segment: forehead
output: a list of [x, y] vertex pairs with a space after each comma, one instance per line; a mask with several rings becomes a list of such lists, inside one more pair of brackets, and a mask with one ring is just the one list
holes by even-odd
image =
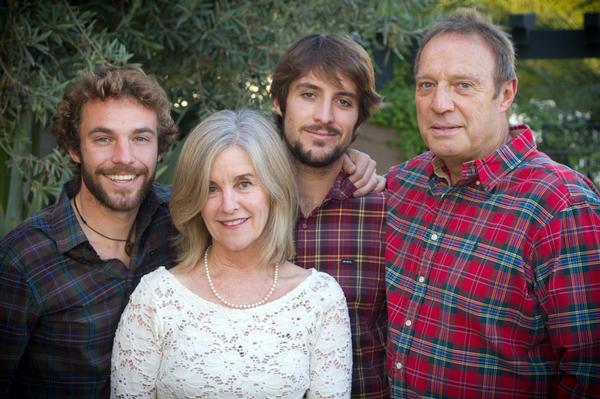
[[417, 74], [417, 78], [423, 75], [437, 74], [441, 73], [455, 75], [469, 75], [473, 74], [483, 77], [492, 77], [495, 70], [495, 58], [490, 46], [480, 35], [472, 34], [445, 33], [434, 37], [423, 48], [419, 62]]
[[210, 173], [211, 178], [228, 177], [233, 177], [246, 174], [254, 174], [255, 172], [254, 166], [248, 153], [238, 145], [232, 145], [219, 152], [214, 158]]
[[137, 101], [128, 97], [122, 98], [110, 98], [105, 100], [95, 99], [90, 100], [82, 105], [80, 121], [81, 126], [93, 127], [98, 126], [109, 128], [135, 129], [141, 126], [155, 130], [158, 124], [158, 117], [152, 109], [146, 107]]
[[357, 93], [357, 89], [356, 85], [347, 75], [340, 71], [336, 71], [334, 75], [325, 71], [321, 68], [316, 68], [305, 73], [292, 82], [291, 89], [301, 86], [309, 85], [322, 90], [327, 90], [338, 91], [356, 94]]

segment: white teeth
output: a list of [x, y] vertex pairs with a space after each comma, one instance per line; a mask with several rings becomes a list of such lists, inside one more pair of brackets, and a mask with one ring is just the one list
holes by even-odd
[[237, 219], [233, 221], [222, 221], [223, 224], [227, 226], [234, 226], [242, 224], [247, 219]]
[[107, 175], [107, 178], [114, 181], [130, 181], [134, 179], [135, 177], [135, 175]]

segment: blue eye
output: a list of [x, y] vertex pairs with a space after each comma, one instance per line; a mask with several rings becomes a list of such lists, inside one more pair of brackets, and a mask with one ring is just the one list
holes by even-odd
[[100, 136], [95, 138], [95, 141], [102, 144], [110, 142], [110, 138], [106, 136]]
[[346, 108], [352, 107], [353, 105], [353, 103], [352, 102], [347, 100], [348, 99], [341, 99], [337, 102], [339, 102], [339, 104]]

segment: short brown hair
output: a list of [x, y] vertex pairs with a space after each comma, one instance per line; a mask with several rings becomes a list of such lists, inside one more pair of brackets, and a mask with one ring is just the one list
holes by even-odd
[[[355, 128], [371, 116], [381, 102], [381, 96], [376, 92], [373, 66], [369, 56], [363, 47], [358, 44], [348, 35], [337, 35], [322, 33], [311, 33], [300, 38], [289, 48], [274, 68], [271, 87], [271, 98], [278, 101], [282, 114], [285, 114], [287, 96], [292, 82], [311, 71], [326, 78], [330, 81], [339, 84], [339, 73], [346, 76], [357, 86], [359, 103], [359, 114]], [[279, 128], [283, 130], [283, 119], [280, 115], [276, 115], [276, 122]]]
[[132, 65], [128, 65], [120, 67], [110, 67], [101, 64], [96, 66], [94, 72], [84, 72], [69, 85], [53, 116], [53, 132], [59, 145], [66, 150], [71, 149], [80, 154], [80, 143], [79, 128], [81, 116], [81, 109], [86, 102], [96, 99], [103, 101], [112, 98], [130, 98], [156, 113], [158, 121], [158, 153], [162, 154], [166, 152], [175, 140], [177, 135], [177, 128], [170, 114], [171, 105], [164, 90], [152, 75], [148, 75], [139, 67]]
[[479, 36], [490, 46], [495, 58], [495, 71], [494, 75], [495, 83], [495, 98], [498, 94], [503, 83], [516, 78], [515, 65], [515, 51], [509, 35], [473, 9], [461, 9], [450, 15], [441, 17], [430, 27], [420, 43], [418, 51], [415, 59], [414, 70], [415, 76], [418, 72], [421, 54], [427, 43], [437, 36], [451, 33], [465, 35], [475, 34]]

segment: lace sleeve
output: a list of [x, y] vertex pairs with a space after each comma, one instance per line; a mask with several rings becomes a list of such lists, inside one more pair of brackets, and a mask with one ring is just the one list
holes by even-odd
[[111, 398], [156, 398], [156, 378], [160, 364], [161, 354], [159, 327], [157, 313], [158, 299], [152, 293], [152, 289], [143, 279], [131, 296], [128, 304], [121, 318], [115, 337], [112, 355], [111, 378]]
[[320, 328], [313, 347], [310, 360], [310, 387], [307, 393], [307, 399], [318, 398], [350, 398], [352, 370], [352, 349], [349, 317], [346, 300], [340, 287], [334, 279], [330, 277], [331, 281], [327, 286], [329, 298], [326, 302], [330, 305], [321, 313]]

